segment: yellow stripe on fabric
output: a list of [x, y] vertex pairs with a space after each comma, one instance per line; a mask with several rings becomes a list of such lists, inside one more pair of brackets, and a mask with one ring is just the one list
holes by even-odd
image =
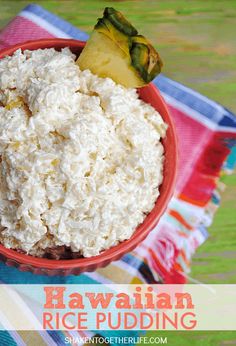
[[139, 284], [137, 285], [142, 284], [145, 283], [140, 279], [138, 277], [134, 277], [132, 281], [131, 280], [130, 284]]
[[101, 268], [97, 270], [97, 272], [115, 283], [120, 284], [128, 284], [133, 280], [133, 276], [126, 271], [114, 265], [109, 265], [109, 266], [105, 268]]
[[37, 331], [18, 331], [18, 333], [27, 346], [29, 345], [40, 346], [46, 346], [48, 345]]

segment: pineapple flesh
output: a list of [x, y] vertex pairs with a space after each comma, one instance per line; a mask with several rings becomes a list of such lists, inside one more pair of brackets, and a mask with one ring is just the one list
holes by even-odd
[[161, 72], [162, 62], [160, 56], [148, 40], [143, 36], [138, 34], [137, 30], [131, 25], [121, 13], [112, 8], [107, 7], [104, 11], [103, 18], [98, 19], [98, 23], [96, 24], [92, 33], [77, 61], [81, 70], [89, 69], [93, 73], [101, 77], [108, 77], [112, 79], [117, 83], [129, 88], [136, 88], [141, 87], [147, 84], [157, 76]]

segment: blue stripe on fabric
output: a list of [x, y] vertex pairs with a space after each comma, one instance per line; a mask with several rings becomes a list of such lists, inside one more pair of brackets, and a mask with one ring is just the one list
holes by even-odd
[[54, 341], [55, 342], [57, 346], [62, 346], [66, 345], [65, 338], [65, 336], [62, 331], [55, 331], [47, 330], [47, 332]]
[[227, 116], [224, 116], [219, 123], [220, 126], [224, 126], [231, 127], [235, 128], [236, 126], [236, 115], [231, 112], [225, 108], [223, 109], [227, 112]]
[[224, 168], [228, 169], [233, 170], [236, 168], [236, 144], [232, 149], [230, 154], [229, 155], [225, 164]]
[[40, 6], [35, 4], [30, 4], [24, 8], [24, 11], [26, 11], [34, 14], [48, 22], [56, 27], [73, 38], [80, 40], [85, 41], [87, 40], [89, 36], [85, 33], [62, 19], [44, 9]]
[[211, 198], [212, 202], [217, 205], [221, 204], [220, 203], [220, 197], [214, 193], [213, 194]]
[[154, 84], [159, 88], [161, 92], [165, 93], [180, 102], [192, 109], [200, 113], [212, 121], [222, 126], [236, 127], [236, 119], [233, 113], [224, 108], [220, 105], [210, 100], [194, 91], [193, 93], [190, 88], [185, 87], [178, 83], [173, 81], [161, 74], [154, 80]]
[[201, 225], [198, 227], [198, 229], [201, 233], [203, 236], [205, 240], [209, 237], [209, 234], [205, 226]]
[[16, 268], [10, 267], [4, 264], [5, 263], [0, 263], [0, 281], [1, 281], [7, 284], [23, 284], [21, 283], [28, 284], [69, 284], [97, 284], [101, 283], [85, 275], [81, 275], [77, 276], [73, 275], [65, 276], [53, 276], [41, 275], [37, 275], [27, 272], [21, 272]]
[[130, 265], [136, 269], [140, 267], [140, 265], [144, 262], [142, 261], [138, 258], [134, 256], [130, 253], [127, 254], [122, 257], [122, 261]]

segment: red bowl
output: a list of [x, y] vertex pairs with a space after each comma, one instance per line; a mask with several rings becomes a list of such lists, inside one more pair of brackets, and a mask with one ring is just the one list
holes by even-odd
[[[36, 274], [57, 275], [68, 275], [72, 274], [77, 275], [83, 272], [90, 271], [94, 271], [98, 268], [107, 266], [111, 262], [119, 259], [125, 254], [131, 251], [141, 242], [146, 238], [149, 233], [157, 224], [160, 218], [164, 212], [173, 193], [176, 177], [177, 155], [177, 148], [175, 130], [169, 113], [166, 105], [157, 88], [152, 83], [139, 90], [140, 98], [146, 102], [151, 104], [161, 115], [164, 120], [168, 125], [167, 135], [162, 142], [165, 150], [165, 158], [164, 162], [163, 181], [160, 187], [160, 194], [152, 211], [147, 216], [144, 221], [136, 230], [131, 238], [101, 253], [100, 255], [88, 258], [83, 258], [67, 260], [54, 260], [35, 257], [19, 253], [17, 251], [6, 248], [0, 244], [0, 260], [4, 261], [7, 265], [16, 267], [22, 271], [28, 271]], [[30, 41], [13, 46], [0, 51], [0, 59], [7, 55], [11, 55], [18, 49], [27, 50], [25, 49], [34, 50], [41, 48], [54, 48], [58, 50], [65, 47], [69, 47], [73, 53], [79, 55], [86, 43], [77, 40], [67, 39], [41, 39], [43, 40]]]

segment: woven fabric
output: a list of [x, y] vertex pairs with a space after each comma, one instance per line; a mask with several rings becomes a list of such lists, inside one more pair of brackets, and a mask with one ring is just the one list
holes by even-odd
[[[56, 277], [37, 276], [30, 273], [21, 273], [16, 269], [0, 264], [0, 280], [5, 283], [74, 283], [78, 284], [99, 283], [186, 283], [186, 275], [189, 271], [191, 258], [198, 246], [207, 239], [207, 228], [211, 222], [220, 200], [217, 184], [221, 170], [229, 172], [234, 169], [236, 158], [235, 147], [232, 151], [236, 141], [236, 118], [230, 111], [196, 92], [160, 74], [154, 82], [161, 92], [168, 106], [176, 126], [179, 150], [179, 162], [177, 183], [175, 193], [164, 215], [158, 225], [145, 240], [132, 252], [124, 256], [121, 260], [114, 262], [107, 267], [92, 273], [86, 273], [80, 276]], [[38, 5], [29, 5], [0, 32], [0, 49], [20, 42], [42, 38], [59, 37], [86, 40], [89, 36], [67, 22], [48, 12]], [[25, 341], [30, 339], [34, 344], [65, 345], [65, 336], [86, 335], [92, 336], [92, 332], [83, 333], [79, 332], [48, 332], [32, 333], [32, 337], [22, 332], [2, 332], [1, 345], [19, 345], [32, 344]]]

